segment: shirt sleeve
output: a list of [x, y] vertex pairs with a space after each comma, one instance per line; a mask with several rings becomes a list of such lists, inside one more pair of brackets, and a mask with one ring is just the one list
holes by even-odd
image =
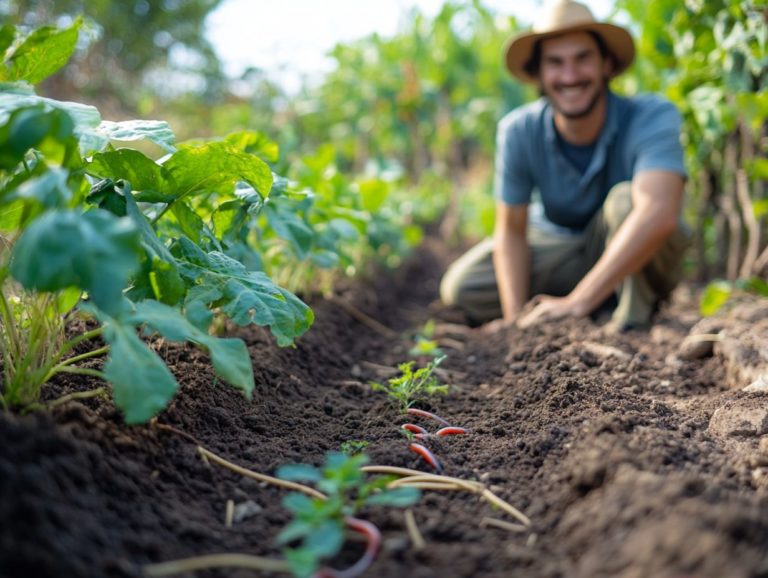
[[650, 170], [664, 170], [674, 172], [687, 178], [687, 171], [685, 165], [683, 148], [680, 142], [681, 117], [676, 107], [671, 103], [660, 98], [655, 98], [648, 102], [634, 120], [635, 129], [633, 174]]
[[529, 203], [533, 186], [533, 181], [530, 169], [527, 162], [527, 155], [522, 145], [525, 141], [523, 135], [524, 119], [513, 112], [505, 117], [499, 124], [497, 129], [494, 186], [494, 194], [496, 199], [501, 201], [508, 205], [525, 205]]

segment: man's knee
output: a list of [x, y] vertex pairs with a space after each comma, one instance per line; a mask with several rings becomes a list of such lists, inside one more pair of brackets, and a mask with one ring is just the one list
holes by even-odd
[[450, 267], [441, 280], [439, 291], [441, 300], [445, 305], [452, 306], [458, 305], [460, 300], [462, 279], [455, 265]]
[[603, 211], [604, 219], [610, 230], [615, 230], [626, 220], [632, 209], [631, 181], [622, 181], [611, 188], [607, 196], [603, 206]]

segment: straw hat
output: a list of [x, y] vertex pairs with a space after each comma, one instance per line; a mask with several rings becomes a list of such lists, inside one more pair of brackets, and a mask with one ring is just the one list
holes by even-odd
[[635, 50], [633, 39], [626, 29], [607, 23], [597, 22], [588, 7], [581, 3], [570, 0], [558, 0], [548, 8], [534, 24], [532, 31], [516, 35], [509, 40], [506, 47], [506, 64], [509, 71], [520, 80], [530, 83], [536, 83], [537, 79], [529, 74], [524, 67], [531, 57], [535, 43], [544, 38], [577, 31], [593, 31], [602, 37], [608, 50], [615, 57], [615, 69], [612, 76], [617, 76], [626, 70], [634, 60]]

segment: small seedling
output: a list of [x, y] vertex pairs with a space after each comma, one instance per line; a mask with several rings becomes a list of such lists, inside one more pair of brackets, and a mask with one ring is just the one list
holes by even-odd
[[[365, 505], [382, 505], [398, 507], [408, 507], [420, 499], [420, 492], [414, 488], [398, 488], [389, 490], [385, 487], [391, 480], [385, 476], [368, 481], [361, 469], [370, 459], [363, 453], [351, 456], [340, 453], [330, 453], [322, 469], [304, 464], [283, 466], [278, 469], [277, 476], [285, 480], [314, 483], [319, 490], [327, 495], [326, 499], [314, 498], [298, 493], [289, 494], [283, 501], [284, 506], [293, 513], [294, 518], [277, 537], [278, 543], [284, 547], [284, 554], [296, 578], [308, 578], [317, 572], [322, 562], [335, 556], [343, 547], [345, 527], [364, 535], [368, 542], [365, 554], [355, 565], [344, 571], [343, 575], [352, 578], [364, 572], [375, 557], [381, 540], [379, 531], [374, 525], [354, 517], [358, 510]], [[297, 542], [301, 544], [293, 548], [288, 545]], [[331, 569], [327, 574], [336, 575]]]
[[351, 456], [362, 453], [366, 449], [370, 442], [363, 440], [347, 440], [340, 445], [340, 451], [347, 456]]
[[413, 371], [414, 362], [409, 362], [398, 365], [401, 375], [388, 380], [387, 384], [383, 384], [372, 382], [371, 385], [374, 390], [386, 392], [392, 401], [396, 403], [402, 413], [406, 413], [412, 405], [418, 401], [422, 401], [437, 394], [447, 394], [449, 385], [439, 383], [433, 372], [445, 357], [443, 356], [432, 361], [425, 367]]
[[414, 345], [409, 351], [409, 355], [416, 357], [428, 356], [438, 358], [445, 356], [444, 352], [439, 346], [436, 340], [433, 339], [435, 324], [434, 320], [429, 320], [424, 326], [420, 334], [415, 335], [414, 340]]

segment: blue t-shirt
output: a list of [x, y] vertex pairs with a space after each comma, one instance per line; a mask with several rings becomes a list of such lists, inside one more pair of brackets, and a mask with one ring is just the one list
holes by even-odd
[[495, 197], [509, 205], [529, 205], [534, 189], [539, 192], [546, 218], [554, 224], [576, 231], [582, 230], [601, 207], [610, 189], [619, 182], [629, 181], [638, 173], [645, 170], [667, 170], [687, 177], [682, 148], [679, 141], [681, 120], [679, 112], [670, 102], [657, 95], [645, 95], [629, 98], [621, 97], [609, 92], [605, 124], [597, 140], [588, 166], [582, 174], [563, 154], [558, 144], [552, 109], [545, 97], [511, 111], [500, 122], [498, 127], [495, 175]]

